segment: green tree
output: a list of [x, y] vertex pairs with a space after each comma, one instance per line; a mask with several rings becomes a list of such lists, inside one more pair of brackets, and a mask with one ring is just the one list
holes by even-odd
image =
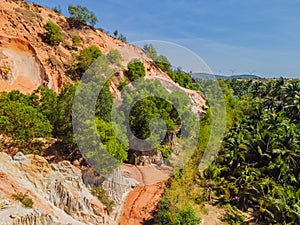
[[127, 38], [126, 40], [126, 36], [121, 33], [118, 38], [123, 41], [126, 42]]
[[143, 63], [137, 59], [134, 59], [130, 61], [127, 66], [128, 68], [126, 72], [125, 73], [129, 80], [133, 81], [140, 78], [144, 77], [146, 75], [145, 68]]
[[119, 33], [118, 30], [115, 30], [114, 33], [113, 33], [115, 37], [117, 37]]
[[53, 131], [53, 135], [55, 138], [59, 138], [65, 145], [70, 146], [71, 149], [74, 149], [76, 147], [76, 143], [73, 132], [72, 121], [72, 108], [73, 100], [75, 93], [76, 89], [76, 85], [66, 85], [61, 91], [61, 92], [58, 97], [56, 106], [53, 110], [53, 127], [54, 127]]
[[120, 129], [119, 131], [115, 128], [119, 127], [111, 122], [107, 122], [96, 118], [95, 123], [96, 121], [96, 125], [100, 138], [106, 149], [111, 155], [121, 162], [124, 162], [127, 158], [127, 153], [128, 147], [124, 146], [119, 140], [120, 139], [124, 142], [128, 143], [127, 139], [126, 134], [122, 133]]
[[68, 10], [71, 16], [70, 18], [74, 23], [74, 21], [78, 23], [79, 24], [84, 24], [89, 23], [94, 26], [98, 21], [98, 20], [94, 13], [88, 10], [89, 9], [85, 7], [80, 5], [72, 6], [74, 5], [69, 5]]
[[143, 49], [146, 54], [153, 60], [156, 61], [157, 57], [158, 57], [156, 49], [154, 48], [152, 44], [147, 44], [145, 45], [144, 45]]
[[113, 97], [110, 91], [109, 84], [109, 82], [107, 82], [103, 87], [100, 92], [96, 102], [95, 112], [95, 116], [99, 119], [103, 120], [108, 122], [111, 121], [111, 114], [113, 101]]
[[58, 101], [58, 97], [56, 93], [53, 90], [40, 86], [37, 90], [36, 89], [30, 97], [33, 99], [33, 102], [36, 108], [45, 116], [46, 116], [49, 121], [53, 126], [54, 124], [55, 118], [56, 116], [54, 112], [55, 108], [57, 107]]
[[73, 79], [75, 80], [79, 80], [83, 74], [88, 68], [96, 59], [102, 55], [102, 53], [100, 49], [96, 46], [92, 45], [92, 46], [87, 47], [82, 50], [79, 55], [75, 56], [74, 57], [71, 70], [70, 69], [70, 73]]
[[11, 101], [5, 101], [7, 102], [2, 102], [0, 112], [0, 127], [1, 133], [8, 135], [17, 140], [28, 141], [34, 138], [46, 137], [50, 137], [52, 129], [52, 127], [50, 123], [45, 116], [36, 109], [31, 106]]
[[45, 41], [51, 45], [54, 46], [58, 46], [62, 41], [61, 28], [57, 25], [50, 21], [46, 23], [44, 27], [45, 28], [47, 32], [45, 34]]

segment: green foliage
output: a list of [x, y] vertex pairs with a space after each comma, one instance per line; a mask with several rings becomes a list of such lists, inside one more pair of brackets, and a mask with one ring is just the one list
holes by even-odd
[[69, 146], [70, 149], [75, 148], [76, 144], [76, 143], [73, 132], [72, 121], [72, 108], [73, 100], [75, 93], [76, 89], [76, 85], [66, 85], [61, 91], [61, 92], [57, 98], [57, 103], [55, 107], [53, 107], [52, 115], [51, 120], [51, 124], [53, 124], [53, 137], [61, 139], [63, 143]]
[[166, 158], [170, 157], [173, 152], [173, 149], [170, 147], [168, 147], [164, 145], [160, 145], [157, 149], [162, 152], [163, 157]]
[[175, 216], [175, 220], [177, 225], [198, 225], [201, 221], [202, 220], [197, 217], [196, 216], [194, 210], [191, 206], [187, 206], [185, 209], [181, 210], [178, 211]]
[[192, 80], [189, 74], [188, 74], [184, 72], [180, 69], [178, 69], [174, 71], [169, 71], [168, 75], [172, 78], [173, 81], [177, 83], [181, 86], [186, 88], [190, 88], [192, 84], [193, 81]]
[[129, 84], [129, 80], [127, 79], [123, 80], [125, 81], [120, 82], [119, 86], [118, 87], [119, 92], [120, 91], [126, 86]]
[[201, 219], [196, 216], [195, 213], [194, 208], [190, 205], [186, 205], [182, 208], [172, 207], [171, 211], [170, 208], [171, 202], [170, 202], [165, 198], [163, 198], [159, 205], [159, 210], [158, 214], [156, 218], [156, 223], [159, 225], [196, 225], [200, 223]]
[[121, 62], [122, 58], [120, 54], [117, 50], [113, 49], [111, 50], [110, 50], [108, 54], [106, 56], [108, 60], [111, 64], [114, 64], [118, 66], [121, 66]]
[[122, 131], [116, 129], [118, 126], [112, 122], [107, 122], [96, 118], [96, 121], [95, 121], [98, 132], [99, 135], [102, 142], [109, 153], [115, 158], [121, 162], [124, 162], [127, 158], [127, 153], [128, 147], [124, 146], [119, 140], [123, 140], [123, 143], [126, 142], [126, 134], [122, 133]]
[[74, 56], [72, 64], [72, 69], [71, 67], [70, 73], [73, 79], [75, 80], [79, 80], [83, 74], [96, 59], [102, 55], [102, 53], [98, 47], [93, 45], [88, 47], [87, 47], [82, 50], [79, 55], [75, 56]]
[[115, 37], [117, 37], [119, 33], [118, 29], [117, 31], [116, 29], [113, 34], [114, 34]]
[[30, 197], [26, 194], [24, 194], [20, 192], [17, 192], [19, 193], [13, 195], [13, 198], [18, 201], [20, 201], [23, 205], [24, 206], [27, 208], [32, 208], [34, 203], [33, 202], [31, 198], [28, 198]]
[[52, 131], [52, 127], [50, 123], [45, 116], [41, 113], [35, 108], [29, 105], [12, 101], [6, 99], [0, 102], [1, 107], [0, 110], [0, 127], [1, 133], [5, 134], [15, 139], [20, 140], [27, 141], [34, 138], [46, 137], [50, 137], [51, 131]]
[[171, 65], [171, 64], [165, 55], [158, 55], [156, 50], [151, 43], [150, 45], [145, 45], [143, 49], [146, 54], [151, 58], [160, 69], [168, 74], [173, 81], [177, 83], [181, 86], [185, 88], [196, 90], [201, 90], [200, 86], [196, 83], [193, 80], [190, 76], [190, 75], [184, 72], [180, 69], [172, 70]]
[[121, 33], [118, 38], [124, 42], [128, 41], [127, 40], [126, 36]]
[[91, 191], [91, 194], [98, 198], [99, 201], [105, 205], [109, 213], [110, 212], [111, 212], [115, 204], [114, 201], [111, 200], [107, 197], [106, 192], [101, 186], [97, 187], [93, 187]]
[[143, 49], [146, 54], [153, 60], [156, 61], [156, 60], [158, 56], [157, 57], [157, 52], [153, 45], [151, 44], [148, 44], [144, 45]]
[[245, 221], [245, 216], [235, 207], [230, 206], [232, 205], [227, 205], [226, 208], [226, 214], [222, 217], [222, 221], [226, 222], [230, 225], [247, 225], [250, 223], [246, 222]]
[[[247, 211], [250, 207], [254, 211], [255, 219], [258, 223], [267, 224], [298, 224], [300, 220], [299, 211], [300, 178], [299, 173], [300, 154], [299, 150], [300, 124], [298, 96], [300, 92], [300, 82], [295, 80], [286, 80], [282, 79], [272, 80], [234, 80], [218, 81], [223, 91], [227, 110], [227, 123], [228, 129], [216, 161], [205, 169], [201, 174], [198, 170], [198, 166], [203, 150], [206, 146], [209, 138], [212, 127], [211, 113], [212, 105], [200, 122], [200, 131], [199, 146], [190, 162], [178, 176], [176, 173], [159, 206], [158, 220], [160, 224], [174, 224], [171, 219], [176, 217], [176, 212], [188, 204], [203, 204], [208, 187], [212, 190], [210, 198], [222, 205], [228, 204], [223, 220], [230, 224], [248, 224], [240, 211]], [[212, 81], [201, 81], [204, 85], [208, 85]], [[211, 99], [207, 99], [210, 104]]]
[[151, 132], [148, 126], [150, 121], [154, 118], [160, 118], [164, 119], [168, 130], [174, 131], [177, 125], [179, 125], [180, 121], [178, 114], [175, 109], [170, 102], [160, 98], [150, 97], [149, 98], [145, 98], [139, 101], [135, 104], [131, 110], [129, 124], [135, 136], [141, 139], [145, 139], [149, 137]]
[[81, 38], [77, 35], [76, 35], [72, 37], [72, 42], [74, 47], [78, 47], [82, 45], [82, 43]]
[[[232, 80], [225, 84], [231, 86], [236, 97], [233, 99], [227, 98], [226, 101], [229, 106], [229, 114], [237, 113], [230, 120], [230, 130], [226, 135], [223, 142], [223, 146], [218, 156], [216, 165], [221, 172], [220, 176], [215, 176], [213, 179], [215, 183], [215, 192], [220, 200], [224, 200], [235, 206], [242, 211], [247, 211], [249, 207], [259, 208], [257, 220], [264, 223], [291, 224], [299, 223], [300, 219], [299, 213], [299, 179], [300, 147], [299, 143], [300, 131], [299, 126], [300, 122], [299, 111], [298, 93], [300, 93], [300, 81], [289, 81], [281, 79], [267, 81], [253, 80]], [[232, 220], [234, 224], [242, 224], [241, 221], [234, 220], [237, 216], [234, 214], [226, 219]], [[241, 109], [243, 113], [237, 112]]]
[[125, 73], [125, 74], [131, 82], [132, 81], [133, 81], [140, 78], [144, 77], [146, 74], [144, 64], [137, 59], [134, 59], [130, 61], [127, 66], [128, 68], [128, 69]]
[[[127, 86], [122, 92], [123, 105], [125, 114], [128, 115], [130, 129], [135, 136], [141, 139], [145, 139], [149, 137], [151, 133], [149, 128], [149, 124], [151, 120], [153, 126], [160, 125], [161, 122], [157, 121], [157, 123], [152, 119], [159, 118], [163, 119], [166, 125], [167, 130], [171, 132], [178, 132], [181, 122], [179, 114], [186, 115], [185, 121], [187, 126], [192, 128], [195, 125], [193, 119], [193, 115], [190, 115], [190, 110], [189, 106], [190, 100], [184, 93], [175, 91], [170, 94], [160, 83], [159, 81], [149, 82], [144, 82], [142, 81], [135, 83], [134, 90], [139, 90], [132, 92], [131, 87]], [[140, 100], [136, 101], [134, 100], [140, 97], [142, 93], [148, 92], [150, 90], [153, 95], [161, 96], [160, 98], [154, 97], [145, 97]], [[175, 108], [171, 102], [178, 103], [179, 107]], [[168, 149], [165, 148], [166, 158], [168, 154]], [[166, 100], [169, 99], [170, 101]]]
[[62, 41], [61, 28], [57, 25], [50, 21], [46, 23], [44, 27], [45, 28], [47, 32], [45, 34], [45, 41], [50, 44], [50, 45], [55, 46], [59, 45]]
[[107, 82], [102, 88], [97, 99], [96, 103], [95, 112], [95, 116], [100, 119], [108, 122], [111, 121], [111, 114], [113, 102], [113, 97], [110, 91], [109, 84], [109, 82]]
[[90, 11], [85, 7], [80, 5], [72, 6], [74, 5], [69, 5], [68, 8], [69, 14], [70, 12], [71, 18], [70, 16], [71, 21], [76, 22], [77, 22], [77, 25], [82, 24], [90, 23], [91, 25], [95, 25], [98, 21], [98, 20], [94, 13]]

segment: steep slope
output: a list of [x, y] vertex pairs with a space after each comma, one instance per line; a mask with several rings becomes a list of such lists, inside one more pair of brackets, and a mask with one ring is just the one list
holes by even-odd
[[[146, 71], [146, 77], [152, 77], [157, 76], [163, 78], [163, 86], [167, 80], [169, 84], [177, 86], [168, 75], [159, 69], [153, 62], [140, 48], [126, 43], [90, 26], [84, 26], [80, 29], [76, 29], [70, 26], [65, 17], [51, 10], [35, 4], [29, 4], [22, 0], [17, 1], [9, 0], [4, 0], [0, 2], [0, 12], [0, 69], [7, 66], [9, 70], [5, 78], [0, 76], [0, 91], [8, 91], [16, 89], [26, 93], [30, 92], [41, 85], [52, 89], [58, 92], [67, 83], [72, 83], [71, 79], [67, 75], [67, 71], [71, 68], [72, 60], [72, 55], [77, 53], [85, 47], [93, 45], [99, 47], [102, 52], [106, 53], [112, 49], [117, 49], [122, 56], [122, 64], [125, 68], [127, 64], [132, 58], [137, 58], [144, 63]], [[50, 46], [43, 41], [43, 37], [45, 32], [44, 26], [48, 21], [52, 21], [61, 27], [62, 31], [63, 42], [59, 46], [55, 47]], [[192, 100], [195, 104], [195, 110], [199, 113], [203, 112], [202, 106], [205, 104], [203, 97], [199, 92], [182, 89]], [[120, 79], [111, 84], [111, 90], [115, 96], [120, 95], [116, 87], [122, 78], [122, 71]], [[81, 46], [74, 47], [72, 43], [72, 37], [79, 36], [82, 42]]]

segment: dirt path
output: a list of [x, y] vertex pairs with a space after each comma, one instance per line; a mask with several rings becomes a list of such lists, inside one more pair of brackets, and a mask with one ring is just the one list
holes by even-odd
[[127, 176], [135, 179], [141, 184], [131, 192], [127, 198], [124, 208], [124, 212], [122, 217], [120, 221], [120, 225], [138, 225], [143, 224], [153, 218], [153, 215], [157, 209], [157, 206], [164, 192], [165, 188], [165, 182], [168, 180], [170, 171], [166, 170], [159, 169], [155, 166], [147, 167], [128, 165], [124, 165], [123, 170], [128, 172]]
[[209, 204], [206, 204], [205, 206], [205, 210], [206, 212], [201, 215], [202, 221], [201, 225], [220, 225], [225, 224], [221, 222], [221, 218], [224, 214], [226, 212], [222, 209], [216, 206], [213, 206]]

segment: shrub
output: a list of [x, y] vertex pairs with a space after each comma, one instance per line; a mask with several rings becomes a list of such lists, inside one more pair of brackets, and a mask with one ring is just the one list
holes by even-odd
[[91, 194], [98, 198], [99, 201], [104, 204], [107, 208], [108, 212], [111, 212], [115, 203], [106, 196], [106, 191], [101, 187], [93, 187], [91, 191]]
[[79, 55], [75, 55], [73, 59], [72, 67], [70, 71], [71, 75], [74, 80], [76, 80], [80, 79], [82, 75], [95, 60], [103, 54], [97, 46], [91, 46], [83, 49]]
[[144, 77], [146, 74], [144, 66], [144, 64], [137, 59], [134, 59], [130, 61], [127, 66], [128, 68], [128, 69], [125, 73], [125, 74], [128, 78], [131, 81]]
[[121, 34], [119, 35], [119, 39], [125, 42], [127, 41], [125, 40], [127, 40], [125, 35]]
[[77, 47], [81, 46], [81, 42], [82, 44], [81, 39], [78, 35], [76, 35], [72, 37], [72, 40], [73, 46]]
[[59, 26], [50, 21], [46, 23], [44, 27], [45, 28], [47, 32], [45, 34], [45, 38], [46, 42], [53, 46], [57, 46], [62, 42], [61, 29]]
[[119, 32], [117, 31], [119, 30], [115, 30], [113, 34], [114, 34], [115, 37], [117, 37]]
[[128, 85], [129, 82], [127, 78], [125, 81], [120, 82], [119, 86], [117, 88], [120, 92], [124, 87]]
[[52, 131], [52, 127], [50, 123], [47, 119], [43, 114], [39, 112], [39, 110], [31, 106], [20, 103], [13, 101], [3, 101], [0, 105], [0, 133], [8, 135], [17, 140], [28, 141], [34, 138], [49, 137]]
[[77, 22], [77, 25], [82, 24], [90, 23], [91, 25], [95, 25], [98, 20], [94, 13], [90, 11], [85, 7], [80, 5], [75, 6], [71, 5], [69, 5], [68, 10], [71, 16], [70, 18], [72, 22]]
[[28, 208], [32, 208], [33, 206], [33, 202], [31, 198], [28, 198], [30, 197], [26, 194], [24, 194], [20, 192], [17, 192], [19, 193], [13, 195], [13, 198], [16, 200], [21, 202], [24, 206]]
[[109, 62], [118, 66], [121, 66], [121, 59], [122, 59], [120, 54], [117, 50], [113, 49], [107, 54], [107, 60], [108, 58]]

